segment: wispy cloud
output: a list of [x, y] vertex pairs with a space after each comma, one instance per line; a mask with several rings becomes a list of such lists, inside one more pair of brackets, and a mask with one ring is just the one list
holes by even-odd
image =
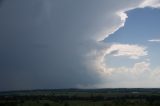
[[150, 42], [160, 42], [160, 39], [149, 39], [151, 40], [147, 40]]
[[108, 64], [106, 62], [106, 56], [124, 56], [129, 58], [130, 59], [140, 59], [140, 57], [146, 56], [148, 55], [147, 51], [148, 52], [146, 49], [148, 48], [141, 46], [137, 45], [125, 44], [120, 44], [116, 43], [118, 44], [113, 44], [109, 47], [103, 48], [103, 50], [99, 51], [93, 51], [92, 54], [89, 55], [92, 55], [94, 57], [91, 62], [92, 65], [91, 66], [92, 68], [98, 70], [96, 71], [101, 73], [100, 74], [104, 75], [104, 73], [108, 75], [111, 75], [114, 70], [114, 69], [108, 67]]
[[146, 49], [146, 47], [144, 47], [137, 45], [123, 44], [113, 44], [106, 52], [107, 55], [110, 55], [108, 54], [115, 56], [126, 56], [132, 59], [139, 59], [139, 57], [148, 55]]
[[146, 0], [139, 6], [143, 8], [146, 7], [159, 8], [160, 6], [160, 1], [158, 0]]

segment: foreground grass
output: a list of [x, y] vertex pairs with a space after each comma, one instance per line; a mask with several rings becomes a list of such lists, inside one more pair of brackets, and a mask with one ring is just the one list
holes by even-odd
[[149, 104], [146, 102], [139, 102], [139, 103], [135, 101], [129, 102], [121, 102], [105, 101], [98, 102], [84, 101], [65, 101], [60, 103], [48, 101], [42, 102], [41, 101], [37, 103], [38, 102], [30, 101], [26, 101], [23, 103], [7, 102], [6, 101], [3, 105], [2, 102], [0, 105], [3, 106], [158, 106], [160, 105], [159, 103], [157, 104], [156, 102], [151, 104]]
[[24, 91], [18, 92], [0, 93], [0, 106], [160, 106], [160, 90], [151, 90], [147, 91], [143, 90], [139, 92], [135, 92], [134, 90], [125, 91], [124, 89], [120, 90], [119, 89], [117, 90], [85, 90], [87, 91], [80, 90], [76, 91], [72, 90], [50, 91], [51, 90], [39, 91], [35, 91], [29, 92]]

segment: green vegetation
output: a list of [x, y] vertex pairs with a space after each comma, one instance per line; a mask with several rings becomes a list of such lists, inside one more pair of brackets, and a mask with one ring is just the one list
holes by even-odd
[[0, 95], [0, 106], [159, 106], [160, 104], [160, 89], [92, 89], [88, 90], [82, 89], [62, 89], [58, 90], [43, 90], [23, 91], [19, 91], [5, 92], [1, 92]]

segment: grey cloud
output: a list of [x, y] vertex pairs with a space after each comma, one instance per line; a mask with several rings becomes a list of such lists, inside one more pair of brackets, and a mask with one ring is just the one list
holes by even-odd
[[0, 0], [0, 6], [2, 4], [4, 0]]
[[85, 55], [97, 47], [95, 39], [101, 32], [114, 25], [117, 25], [117, 19], [120, 20], [113, 13], [117, 10], [134, 6], [141, 2], [138, 0], [131, 2], [127, 0], [122, 0], [122, 2], [117, 2], [117, 0], [99, 0], [101, 1], [95, 0], [4, 0], [6, 1], [1, 0], [0, 17], [0, 50], [1, 48], [0, 57], [0, 90], [21, 89], [51, 88], [62, 88], [75, 87], [80, 84], [86, 85], [89, 84], [95, 84], [101, 81], [100, 76], [98, 76], [94, 70], [90, 70], [85, 64]]

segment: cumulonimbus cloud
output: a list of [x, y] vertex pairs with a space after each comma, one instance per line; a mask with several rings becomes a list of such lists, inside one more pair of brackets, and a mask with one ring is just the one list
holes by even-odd
[[[0, 25], [1, 39], [0, 43], [1, 49], [0, 56], [0, 90], [35, 88], [54, 88], [75, 87], [80, 84], [93, 84], [98, 83], [104, 80], [101, 76], [102, 74], [107, 73], [107, 75], [111, 75], [112, 70], [109, 70], [108, 65], [103, 61], [109, 48], [114, 47], [103, 42], [103, 40], [125, 25], [125, 22], [128, 16], [126, 12], [136, 8], [142, 8], [148, 6], [153, 7], [157, 4], [156, 0], [152, 0], [156, 2], [143, 3], [151, 0], [81, 0], [13, 0], [3, 0], [0, 5], [1, 5], [0, 18]], [[142, 49], [141, 53], [132, 55], [128, 50], [127, 54], [122, 47], [117, 47], [118, 51], [117, 55], [126, 55], [129, 57], [135, 56], [139, 57], [146, 54]], [[123, 46], [127, 46], [124, 43]], [[100, 75], [96, 75], [100, 73]]]

